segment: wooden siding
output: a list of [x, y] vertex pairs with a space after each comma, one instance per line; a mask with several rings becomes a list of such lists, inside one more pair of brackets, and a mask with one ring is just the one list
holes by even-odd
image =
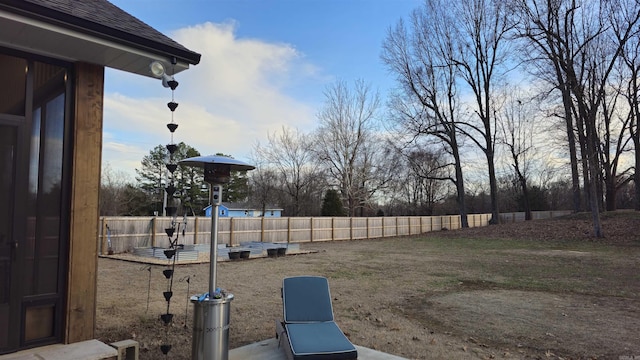
[[75, 110], [73, 116], [72, 143], [73, 141], [70, 230], [69, 259], [66, 316], [64, 339], [65, 343], [73, 343], [94, 338], [96, 314], [97, 270], [97, 250], [95, 241], [98, 237], [99, 215], [99, 198], [101, 163], [104, 70], [102, 66], [83, 63], [77, 63], [75, 67]]

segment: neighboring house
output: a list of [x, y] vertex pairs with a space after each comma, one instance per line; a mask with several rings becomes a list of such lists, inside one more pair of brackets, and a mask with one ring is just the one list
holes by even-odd
[[176, 73], [200, 62], [200, 55], [184, 47], [105, 0], [0, 0], [0, 152], [0, 354], [56, 343], [72, 343], [93, 339], [96, 326], [98, 207], [100, 184], [103, 114], [104, 69], [108, 67], [145, 76], [151, 76], [149, 66], [152, 61], [161, 61], [171, 74], [172, 62]]
[[[257, 209], [250, 207], [245, 204], [224, 203], [219, 206], [219, 217], [263, 217], [262, 209]], [[270, 207], [265, 209], [264, 217], [281, 217], [282, 213], [282, 209], [278, 208]], [[211, 217], [212, 209], [211, 205], [204, 208], [206, 217]]]

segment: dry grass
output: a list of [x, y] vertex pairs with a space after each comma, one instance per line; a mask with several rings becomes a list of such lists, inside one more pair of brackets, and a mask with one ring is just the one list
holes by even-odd
[[[589, 216], [578, 215], [567, 218], [433, 233], [424, 236], [377, 240], [303, 244], [303, 249], [319, 250], [313, 254], [221, 263], [218, 267], [219, 284], [235, 295], [231, 308], [230, 348], [274, 337], [274, 320], [281, 316], [280, 286], [283, 277], [307, 274], [329, 277], [337, 322], [354, 343], [413, 359], [519, 359], [524, 358], [617, 359], [621, 356], [640, 356], [640, 271], [640, 213], [620, 213], [602, 218], [607, 239], [592, 239]], [[167, 308], [162, 294], [169, 284], [161, 273], [165, 266], [151, 266], [111, 259], [99, 259], [98, 337], [106, 343], [133, 337], [141, 343], [143, 360], [161, 358], [159, 345], [164, 342], [172, 344], [170, 359], [189, 359], [192, 316], [188, 296], [206, 291], [209, 266], [205, 264], [176, 267], [170, 311], [176, 315], [168, 332], [158, 318]], [[149, 309], [145, 310], [150, 278]]]

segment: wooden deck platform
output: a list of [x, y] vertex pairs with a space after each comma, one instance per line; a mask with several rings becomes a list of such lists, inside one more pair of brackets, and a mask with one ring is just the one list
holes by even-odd
[[[287, 360], [284, 350], [278, 346], [278, 340], [274, 338], [251, 344], [238, 348], [230, 350], [229, 355], [229, 360]], [[404, 358], [355, 345], [358, 352], [358, 360], [407, 360]]]

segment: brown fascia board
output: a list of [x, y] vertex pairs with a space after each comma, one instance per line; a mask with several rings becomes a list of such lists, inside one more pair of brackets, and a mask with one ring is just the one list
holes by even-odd
[[[106, 39], [132, 47], [152, 52], [170, 58], [175, 58], [190, 64], [195, 65], [199, 63], [202, 55], [188, 49], [127, 13], [121, 10], [124, 13], [155, 32], [158, 39], [154, 40], [85, 19], [57, 10], [54, 8], [40, 5], [27, 0], [0, 0], [0, 8], [20, 15], [70, 29], [93, 36]], [[112, 6], [116, 6], [109, 3]]]

